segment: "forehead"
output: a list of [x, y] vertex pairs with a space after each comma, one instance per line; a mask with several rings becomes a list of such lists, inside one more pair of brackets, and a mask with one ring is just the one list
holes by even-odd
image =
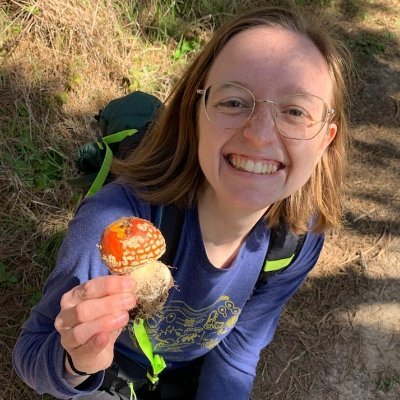
[[270, 27], [255, 27], [242, 32], [231, 38], [215, 59], [207, 76], [206, 84], [224, 81], [235, 81], [241, 83], [250, 89], [258, 96], [266, 96], [270, 98], [294, 92], [307, 92], [327, 99], [331, 97], [332, 91], [332, 84], [326, 61], [314, 43], [304, 35], [287, 30]]

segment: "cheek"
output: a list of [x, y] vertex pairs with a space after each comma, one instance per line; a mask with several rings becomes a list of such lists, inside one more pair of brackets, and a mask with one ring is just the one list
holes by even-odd
[[207, 158], [208, 160], [207, 154], [208, 156], [209, 151], [207, 151], [205, 144], [205, 142], [202, 137], [199, 137], [198, 152], [198, 158], [200, 167], [204, 174], [208, 162]]
[[322, 157], [324, 153], [335, 137], [337, 132], [337, 128], [335, 124], [330, 124], [328, 128], [317, 136], [315, 142], [311, 141], [309, 148], [307, 152], [310, 160], [314, 160], [314, 167]]
[[199, 158], [211, 160], [219, 157], [222, 152], [222, 149], [225, 143], [229, 140], [230, 136], [225, 133], [221, 128], [216, 127], [208, 121], [203, 112], [200, 112], [198, 122], [198, 148]]
[[203, 161], [205, 158], [207, 154], [206, 144], [207, 142], [207, 133], [208, 131], [205, 125], [206, 125], [204, 118], [204, 114], [200, 111], [198, 114], [197, 138], [198, 140], [198, 157], [200, 165], [200, 166], [203, 170]]
[[291, 159], [292, 171], [294, 174], [294, 178], [300, 182], [301, 182], [301, 186], [307, 182], [314, 170], [316, 166], [321, 158], [325, 148], [325, 146], [321, 146], [320, 143], [304, 142], [294, 144], [298, 146], [293, 146], [289, 151]]
[[209, 180], [210, 176], [215, 168], [216, 150], [217, 144], [214, 138], [213, 141], [213, 134], [212, 127], [209, 126], [208, 121], [206, 121], [199, 119], [198, 134], [198, 158], [200, 167], [203, 173]]

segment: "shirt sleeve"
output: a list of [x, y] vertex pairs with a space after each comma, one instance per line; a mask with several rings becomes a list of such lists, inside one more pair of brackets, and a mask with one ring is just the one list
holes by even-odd
[[264, 283], [259, 283], [243, 309], [236, 325], [226, 338], [205, 356], [200, 377], [196, 400], [205, 400], [209, 399], [220, 400], [233, 399], [242, 400], [249, 399], [261, 350], [270, 343], [274, 335], [283, 306], [293, 296], [317, 261], [323, 244], [323, 237], [309, 233], [307, 236], [302, 249], [296, 261], [288, 268], [282, 272], [272, 276]]
[[[122, 186], [115, 184], [106, 186], [97, 194], [81, 204], [69, 226], [66, 236], [59, 251], [56, 266], [46, 282], [41, 300], [32, 310], [28, 319], [24, 324], [13, 351], [13, 364], [16, 371], [23, 381], [40, 394], [48, 393], [59, 399], [71, 398], [83, 393], [69, 385], [64, 376], [64, 350], [60, 343], [60, 336], [54, 327], [54, 321], [60, 310], [60, 300], [62, 295], [74, 287], [94, 277], [108, 274], [108, 270], [102, 262], [99, 253], [98, 245], [104, 227], [116, 219], [125, 216], [146, 214], [143, 208], [132, 203]], [[92, 377], [87, 382], [84, 393], [92, 392], [101, 385], [105, 373], [101, 372]]]

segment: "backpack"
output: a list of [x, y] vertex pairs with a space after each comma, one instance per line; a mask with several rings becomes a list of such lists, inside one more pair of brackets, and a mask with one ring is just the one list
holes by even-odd
[[105, 183], [113, 179], [110, 173], [111, 164], [113, 157], [123, 159], [127, 157], [133, 149], [137, 147], [159, 110], [163, 105], [159, 99], [152, 95], [139, 91], [135, 91], [125, 96], [113, 100], [93, 118], [97, 120], [100, 133], [97, 141], [82, 145], [78, 150], [74, 160], [78, 172], [78, 176], [70, 181], [71, 185], [82, 189], [86, 194], [86, 196], [90, 196], [97, 192]]
[[[87, 192], [86, 196], [90, 196], [96, 192], [106, 183], [114, 179], [110, 173], [111, 162], [113, 157], [124, 159], [137, 147], [157, 114], [164, 106], [158, 98], [145, 92], [135, 91], [125, 96], [112, 100], [94, 117], [98, 122], [100, 133], [97, 141], [85, 144], [79, 148], [75, 160], [76, 167], [80, 175], [72, 180], [72, 185], [83, 189]], [[272, 275], [281, 272], [292, 264], [299, 253], [306, 235], [297, 236], [289, 230], [286, 225], [282, 225], [277, 228], [272, 229], [269, 247], [258, 280], [264, 282]], [[183, 222], [183, 212], [172, 204], [161, 207], [153, 206], [152, 211], [152, 222], [161, 229], [167, 243], [167, 250], [161, 260], [170, 266], [177, 247]]]

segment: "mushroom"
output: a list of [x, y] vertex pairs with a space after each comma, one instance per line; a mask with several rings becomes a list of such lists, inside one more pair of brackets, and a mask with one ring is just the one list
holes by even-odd
[[158, 260], [164, 253], [166, 248], [165, 241], [160, 231], [149, 221], [135, 217], [123, 217], [109, 224], [103, 232], [99, 246], [102, 260], [113, 274], [132, 276], [136, 283], [136, 295], [137, 301], [135, 309], [131, 313], [131, 317], [146, 319], [158, 312], [166, 302], [169, 290], [174, 284], [170, 270], [166, 265]]

